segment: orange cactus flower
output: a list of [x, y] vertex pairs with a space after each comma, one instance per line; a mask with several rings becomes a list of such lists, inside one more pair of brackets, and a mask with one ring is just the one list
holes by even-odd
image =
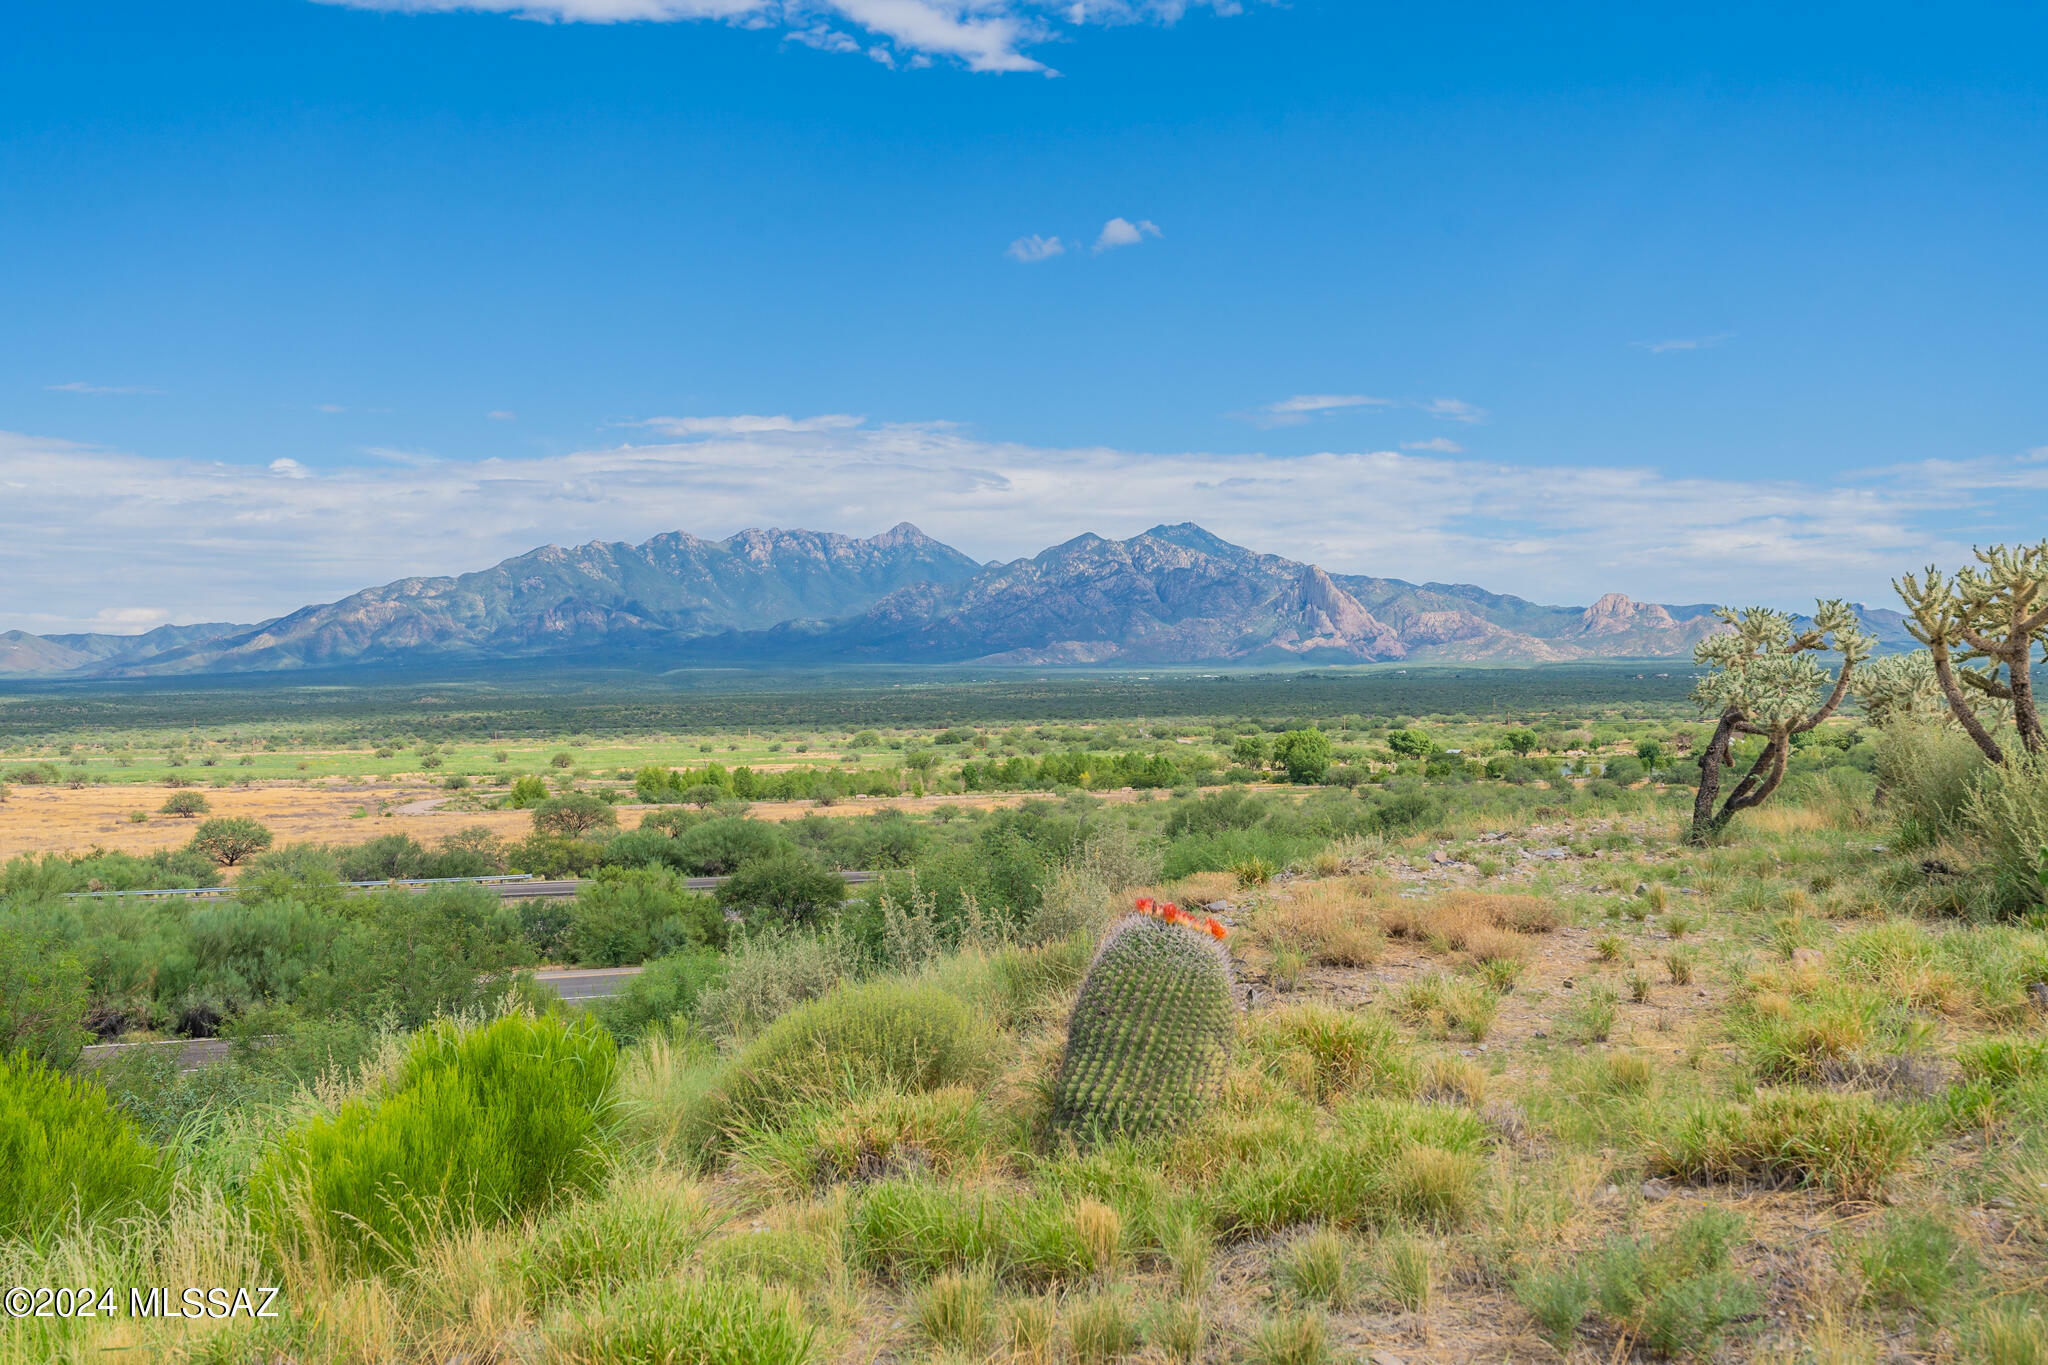
[[1153, 899], [1148, 897], [1141, 897], [1136, 900], [1135, 905], [1136, 910], [1141, 913], [1152, 913], [1155, 903]]
[[1223, 925], [1211, 916], [1205, 920], [1203, 927], [1206, 931], [1219, 941], [1226, 937], [1227, 931]]

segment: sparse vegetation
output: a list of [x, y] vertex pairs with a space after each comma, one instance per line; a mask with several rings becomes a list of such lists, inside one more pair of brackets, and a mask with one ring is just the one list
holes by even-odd
[[[444, 765], [430, 784], [351, 793], [323, 847], [254, 791], [206, 786], [218, 820], [259, 820], [276, 842], [223, 861], [187, 840], [208, 826], [124, 817], [163, 798], [107, 791], [100, 829], [143, 850], [18, 858], [0, 868], [0, 1110], [57, 1078], [40, 1126], [0, 1118], [0, 1144], [43, 1133], [54, 1180], [20, 1182], [0, 1280], [182, 1283], [200, 1263], [303, 1286], [282, 1322], [212, 1327], [201, 1359], [454, 1353], [599, 1361], [682, 1360], [1342, 1360], [1363, 1340], [1504, 1360], [1555, 1347], [1572, 1358], [1863, 1359], [1876, 1341], [1941, 1360], [2026, 1360], [2040, 1334], [2048, 1225], [2047, 1067], [2037, 1034], [2048, 947], [2024, 743], [1996, 766], [1925, 698], [1884, 721], [1837, 713], [1787, 738], [1777, 790], [1699, 845], [1688, 842], [1693, 791], [1671, 781], [1712, 736], [1680, 711], [1678, 678], [1655, 703], [1589, 698], [1500, 717], [1276, 711], [1268, 720], [896, 723], [880, 710], [802, 730], [674, 724], [662, 739], [613, 736], [592, 722], [284, 738], [176, 727], [193, 773], [248, 752], [260, 779], [315, 802], [328, 764]], [[586, 878], [576, 898], [503, 903], [487, 888], [351, 889], [345, 884], [517, 870]], [[608, 1000], [556, 1006], [520, 976], [535, 961], [646, 966]], [[231, 1037], [230, 1059], [190, 1075], [147, 1053], [81, 1063], [86, 1040]], [[0, 1362], [83, 1358], [108, 1328], [81, 1321], [0, 1329]], [[111, 748], [19, 743], [0, 765], [121, 773]], [[1287, 784], [1280, 738], [1314, 729], [1333, 745], [1326, 786]], [[199, 1350], [199, 1325], [158, 1321], [122, 1342], [169, 1360]], [[1132, 941], [1187, 952], [1186, 973], [1104, 971]], [[72, 892], [226, 883], [220, 902], [71, 897]], [[1190, 924], [1115, 917], [1135, 896], [1189, 907]], [[16, 811], [97, 793], [21, 782]], [[573, 779], [522, 804], [511, 776], [537, 769]], [[125, 742], [137, 770], [171, 751], [169, 731]], [[537, 802], [612, 815], [535, 829]], [[1810, 1259], [1797, 1281], [1774, 1270], [1784, 1244]], [[1753, 768], [1769, 737], [1735, 738], [1730, 753]], [[696, 875], [734, 876], [717, 896], [683, 888]]]

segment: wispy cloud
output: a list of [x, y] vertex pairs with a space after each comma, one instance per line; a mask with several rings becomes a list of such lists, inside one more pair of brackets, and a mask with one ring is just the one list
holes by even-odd
[[674, 437], [746, 436], [797, 433], [809, 433], [851, 429], [863, 425], [864, 417], [846, 414], [828, 414], [799, 419], [783, 416], [743, 415], [728, 416], [684, 417], [654, 417], [634, 424]]
[[1304, 424], [1316, 417], [1363, 407], [1388, 407], [1394, 405], [1394, 400], [1357, 394], [1300, 394], [1237, 415], [1264, 427], [1296, 426]]
[[1483, 423], [1489, 415], [1486, 410], [1458, 398], [1435, 398], [1416, 403], [1417, 407], [1432, 416], [1447, 420], [1470, 424]]
[[1402, 444], [1400, 448], [1407, 451], [1449, 454], [1458, 454], [1463, 452], [1464, 448], [1461, 444], [1446, 437], [1436, 437]]
[[103, 608], [94, 614], [91, 624], [93, 630], [110, 634], [139, 634], [167, 622], [171, 614], [165, 609], [158, 607], [130, 606]]
[[669, 529], [719, 536], [748, 525], [802, 526], [867, 534], [907, 518], [978, 557], [1028, 555], [1086, 529], [1122, 536], [1156, 523], [1191, 519], [1236, 542], [1351, 572], [1476, 583], [1548, 602], [1585, 602], [1610, 589], [1662, 601], [1766, 601], [1791, 606], [1818, 593], [1889, 602], [1889, 579], [1905, 566], [1965, 561], [1970, 543], [2035, 536], [2048, 511], [2048, 451], [1921, 463], [1834, 477], [1716, 478], [1607, 465], [1519, 464], [1432, 453], [1363, 449], [1302, 455], [1039, 447], [978, 438], [942, 423], [889, 425], [834, 419], [679, 418], [687, 437], [545, 457], [448, 460], [418, 467], [370, 461], [289, 477], [267, 466], [159, 458], [0, 432], [0, 486], [14, 521], [38, 533], [0, 539], [0, 629], [91, 629], [108, 604], [133, 605], [138, 581], [172, 620], [255, 620], [405, 575], [467, 572], [543, 543], [642, 538]]
[[1151, 220], [1139, 220], [1135, 223], [1119, 216], [1111, 219], [1104, 224], [1093, 247], [1096, 254], [1123, 247], [1138, 245], [1148, 236], [1156, 238], [1162, 235], [1161, 230]]
[[1205, 9], [1222, 16], [1242, 13], [1245, 0], [318, 0], [344, 7], [410, 13], [469, 11], [551, 22], [594, 23], [716, 21], [752, 28], [781, 28], [787, 40], [826, 51], [865, 54], [888, 66], [920, 67], [935, 59], [955, 61], [974, 71], [1056, 73], [1025, 51], [1093, 25], [1144, 23], [1173, 24], [1193, 9]]
[[1044, 236], [1033, 234], [1013, 241], [1004, 253], [1020, 262], [1028, 264], [1038, 263], [1063, 254], [1067, 249], [1060, 236]]
[[1637, 341], [1629, 343], [1631, 347], [1655, 354], [1696, 351], [1716, 347], [1733, 338], [1734, 333], [1724, 332], [1701, 337], [1687, 338], [1674, 338], [1658, 341]]
[[281, 457], [271, 461], [268, 466], [272, 473], [281, 477], [295, 479], [311, 478], [311, 471], [297, 460], [287, 457]]
[[516, 420], [516, 413], [509, 410], [493, 410], [484, 414], [489, 421], [507, 422]]
[[95, 384], [79, 381], [45, 385], [46, 391], [95, 396], [160, 396], [166, 392], [161, 388], [146, 386]]
[[315, 406], [315, 411], [330, 415], [341, 414], [348, 411], [345, 405], [330, 403], [322, 403]]

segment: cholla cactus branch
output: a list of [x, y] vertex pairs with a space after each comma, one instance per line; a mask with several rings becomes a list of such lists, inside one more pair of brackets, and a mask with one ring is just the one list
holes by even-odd
[[[1764, 803], [1783, 782], [1792, 736], [1813, 729], [1834, 714], [1847, 696], [1856, 667], [1870, 656], [1875, 644], [1845, 601], [1819, 601], [1809, 628], [1798, 631], [1790, 614], [1763, 607], [1717, 609], [1716, 616], [1730, 628], [1699, 643], [1694, 660], [1715, 670], [1699, 680], [1692, 696], [1703, 712], [1717, 715], [1715, 734], [1700, 756], [1701, 776], [1690, 837], [1697, 843], [1725, 826], [1736, 813]], [[1737, 735], [1765, 737], [1766, 747], [1723, 801], [1720, 792], [1722, 773], [1732, 761], [1732, 743]], [[1816, 655], [1838, 653], [1841, 667], [1832, 675]]]
[[2032, 546], [1979, 548], [1974, 552], [1979, 565], [1960, 569], [1952, 579], [1930, 566], [1923, 576], [1905, 575], [1893, 584], [1910, 611], [1906, 628], [1929, 649], [1939, 684], [1958, 721], [1990, 761], [2003, 764], [2005, 752], [1965, 700], [1965, 688], [2009, 706], [2011, 719], [2023, 746], [2030, 754], [2048, 753], [2048, 734], [2044, 734], [2033, 692], [2031, 672], [2035, 644], [2048, 643], [2048, 540]]

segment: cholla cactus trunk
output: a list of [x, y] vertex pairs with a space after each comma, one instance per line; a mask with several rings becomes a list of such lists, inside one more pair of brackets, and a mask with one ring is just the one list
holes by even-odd
[[1228, 953], [1220, 941], [1196, 928], [1134, 913], [1110, 928], [1085, 978], [1070, 1023], [1052, 1119], [1054, 1131], [1084, 1142], [1117, 1135], [1166, 1131], [1191, 1121], [1213, 1098], [1223, 1076], [1238, 1011]]
[[[1792, 736], [1815, 728], [1833, 714], [1847, 695], [1856, 666], [1869, 657], [1875, 642], [1862, 630], [1853, 609], [1840, 599], [1818, 602], [1811, 628], [1797, 631], [1789, 614], [1757, 606], [1739, 612], [1723, 606], [1714, 613], [1730, 629], [1710, 635], [1695, 648], [1695, 661], [1714, 669], [1695, 685], [1693, 697], [1704, 713], [1719, 713], [1715, 733], [1699, 758], [1701, 774], [1689, 838], [1697, 844], [1724, 827], [1737, 812], [1760, 805], [1772, 795], [1785, 777]], [[1732, 744], [1737, 736], [1764, 737], [1766, 746], [1724, 801], [1719, 798], [1724, 769], [1733, 761]], [[1815, 656], [1831, 652], [1840, 655], [1840, 669], [1832, 677]]]

